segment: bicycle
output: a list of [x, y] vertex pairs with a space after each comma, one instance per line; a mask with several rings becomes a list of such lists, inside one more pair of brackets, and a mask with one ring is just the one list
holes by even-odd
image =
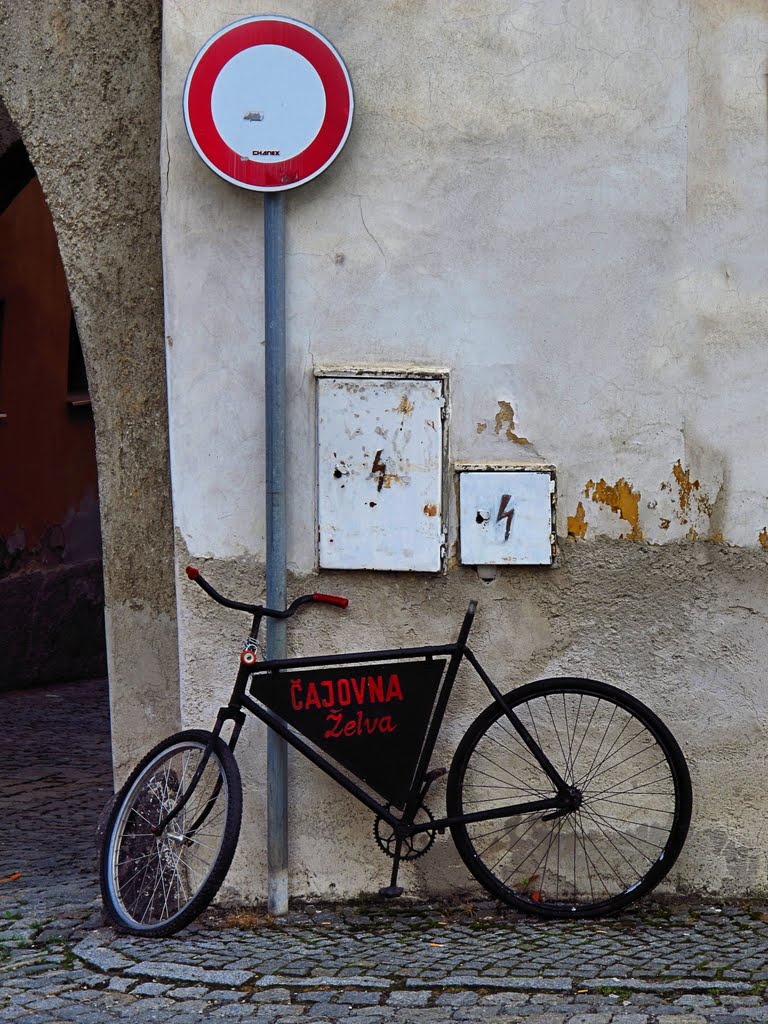
[[[287, 619], [310, 601], [347, 607], [347, 599], [318, 593], [297, 598], [285, 611], [229, 600], [217, 592], [195, 567], [186, 574], [220, 604], [253, 615], [229, 704], [219, 709], [213, 731], [190, 729], [167, 738], [145, 756], [119, 791], [107, 820], [100, 855], [100, 885], [107, 916], [119, 930], [145, 936], [169, 936], [189, 923], [210, 904], [228, 872], [238, 840], [242, 809], [241, 777], [233, 751], [249, 711], [376, 814], [374, 832], [379, 847], [393, 859], [390, 883], [379, 891], [385, 898], [401, 895], [397, 880], [400, 863], [424, 855], [447, 828], [468, 870], [492, 895], [519, 910], [549, 917], [590, 917], [619, 910], [653, 889], [671, 869], [683, 847], [691, 816], [691, 783], [685, 759], [669, 728], [639, 700], [615, 687], [588, 679], [564, 677], [531, 682], [502, 695], [467, 644], [477, 602], [471, 600], [455, 644], [258, 662], [258, 631], [263, 618]], [[455, 750], [449, 770], [429, 766], [460, 664], [466, 661], [489, 691], [493, 701], [469, 727]], [[436, 818], [425, 802], [433, 782], [447, 773], [446, 816]], [[233, 723], [228, 742], [221, 735], [226, 722]]]

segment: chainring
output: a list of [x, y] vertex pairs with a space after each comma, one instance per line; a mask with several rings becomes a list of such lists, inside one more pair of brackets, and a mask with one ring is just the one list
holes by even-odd
[[[400, 854], [401, 860], [408, 861], [417, 859], [427, 853], [435, 841], [436, 830], [431, 829], [403, 838]], [[378, 847], [389, 857], [394, 859], [398, 838], [393, 828], [381, 816], [377, 816], [374, 822], [373, 831]], [[414, 823], [423, 824], [434, 821], [434, 816], [426, 805], [422, 804], [418, 809], [414, 817]]]

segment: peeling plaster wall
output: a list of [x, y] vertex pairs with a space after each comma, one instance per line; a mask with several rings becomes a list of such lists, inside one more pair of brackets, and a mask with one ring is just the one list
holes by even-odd
[[96, 0], [75, 4], [67, 0], [0, 0], [0, 93], [22, 136], [50, 206], [84, 352], [95, 423], [102, 531], [113, 748], [116, 776], [121, 779], [144, 749], [177, 727], [179, 716], [177, 644], [173, 566], [173, 534], [169, 479], [159, 211], [160, 15], [152, 0]]
[[[735, 893], [768, 888], [765, 800], [749, 783], [762, 764], [768, 708], [763, 669], [768, 646], [765, 574], [768, 538], [768, 467], [764, 453], [765, 325], [768, 313], [765, 5], [757, 0], [665, 0], [501, 2], [330, 4], [288, 1], [280, 10], [325, 32], [345, 58], [356, 90], [355, 122], [345, 150], [325, 175], [287, 196], [290, 593], [328, 589], [351, 597], [348, 613], [318, 608], [301, 622], [301, 652], [440, 641], [456, 633], [468, 598], [481, 598], [473, 645], [506, 685], [556, 673], [588, 674], [628, 687], [661, 713], [681, 740], [691, 763], [697, 800], [691, 836], [670, 885]], [[163, 209], [171, 443], [178, 566], [197, 560], [221, 588], [243, 599], [262, 596], [264, 561], [262, 203], [257, 195], [228, 185], [205, 168], [187, 139], [180, 110], [185, 74], [201, 43], [230, 20], [273, 8], [170, 0], [164, 6], [163, 109]], [[389, 366], [451, 368], [450, 451], [455, 461], [537, 459], [557, 466], [560, 558], [557, 570], [502, 569], [492, 584], [453, 564], [445, 576], [315, 572], [315, 365]], [[313, 770], [294, 760], [291, 769], [292, 891], [353, 892], [378, 887], [389, 868], [370, 845], [370, 820]], [[182, 582], [179, 586], [183, 720], [204, 724], [227, 693], [244, 624]], [[253, 723], [243, 741], [247, 793], [243, 836], [229, 889], [257, 897], [264, 890], [264, 737]], [[438, 888], [467, 882], [445, 840], [411, 880]], [[471, 719], [479, 697], [464, 681], [446, 736], [455, 739]], [[450, 509], [449, 542], [456, 540], [456, 514]]]

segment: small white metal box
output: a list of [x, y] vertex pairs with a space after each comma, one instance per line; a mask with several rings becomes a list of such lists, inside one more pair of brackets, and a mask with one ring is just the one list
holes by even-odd
[[441, 377], [339, 375], [317, 377], [318, 435], [318, 495], [319, 563], [322, 568], [426, 571], [439, 572], [443, 564], [444, 449], [443, 422], [445, 380]]
[[456, 467], [459, 477], [459, 506], [460, 561], [464, 565], [550, 565], [554, 562], [556, 547], [555, 506], [555, 472], [553, 467]]

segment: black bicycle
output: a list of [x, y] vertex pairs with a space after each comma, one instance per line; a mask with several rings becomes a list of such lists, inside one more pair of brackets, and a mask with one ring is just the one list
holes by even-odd
[[[518, 909], [548, 917], [589, 917], [617, 911], [653, 889], [671, 869], [683, 847], [691, 816], [691, 783], [685, 759], [667, 726], [639, 700], [613, 686], [582, 678], [556, 678], [533, 682], [502, 695], [467, 644], [477, 602], [471, 601], [455, 644], [258, 662], [258, 632], [263, 617], [288, 618], [308, 602], [323, 602], [346, 608], [347, 599], [319, 593], [298, 597], [285, 612], [223, 598], [192, 566], [186, 573], [220, 604], [254, 616], [229, 703], [219, 710], [213, 731], [187, 730], [167, 738], [144, 757], [116, 796], [105, 829], [100, 855], [101, 890], [108, 917], [118, 929], [143, 936], [167, 936], [181, 929], [209, 905], [226, 876], [238, 841], [242, 808], [241, 781], [234, 750], [248, 710], [375, 813], [376, 842], [393, 861], [390, 883], [379, 891], [384, 897], [401, 895], [397, 880], [400, 862], [423, 856], [447, 828], [467, 868], [492, 895]], [[493, 701], [472, 723], [455, 751], [449, 771], [429, 765], [461, 662], [466, 660], [488, 689]], [[447, 771], [447, 816], [437, 818], [425, 803], [431, 785]], [[233, 723], [228, 741], [222, 734], [227, 722]]]

